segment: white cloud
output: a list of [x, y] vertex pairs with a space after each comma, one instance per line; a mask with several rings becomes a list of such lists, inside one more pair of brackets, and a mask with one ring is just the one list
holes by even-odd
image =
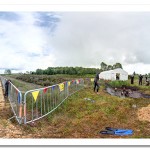
[[[141, 72], [150, 72], [150, 70], [146, 64], [150, 64], [150, 58], [149, 60], [150, 52], [149, 50], [150, 46], [149, 42], [150, 38], [149, 34], [150, 26], [150, 21], [148, 18], [150, 17], [150, 13], [134, 12], [135, 13], [111, 12], [81, 12], [67, 13], [69, 12], [62, 14], [62, 19], [53, 38], [51, 42], [56, 51], [55, 50], [55, 55], [57, 58], [57, 65], [61, 64], [63, 66], [67, 64], [75, 66], [98, 66], [103, 61], [109, 64], [113, 64], [119, 62], [123, 64], [123, 66], [135, 64], [142, 64], [143, 68], [146, 68]], [[140, 67], [135, 68], [127, 67], [127, 71], [132, 72], [135, 70], [140, 72]]]
[[[20, 20], [15, 21], [1, 20], [0, 21], [0, 33], [3, 33], [0, 37], [1, 52], [0, 59], [1, 63], [0, 64], [0, 68], [18, 68], [22, 68], [22, 70], [34, 70], [38, 68], [45, 68], [53, 64], [54, 59], [53, 58], [53, 54], [51, 54], [47, 52], [47, 56], [43, 56], [43, 52], [46, 47], [47, 49], [47, 40], [49, 35], [43, 31], [43, 29], [35, 25], [35, 19], [33, 14], [31, 13], [18, 13]], [[48, 60], [47, 61], [47, 62], [44, 61]]]
[[[122, 63], [123, 67], [130, 73], [137, 72], [146, 73], [150, 72], [150, 58], [149, 60], [150, 52], [150, 37], [149, 33], [150, 29], [150, 13], [148, 12], [84, 12], [80, 12], [48, 13], [42, 14], [34, 12], [18, 12], [8, 18], [14, 17], [10, 20], [6, 17], [0, 17], [0, 45], [1, 49], [0, 62], [0, 68], [15, 68], [30, 71], [39, 68], [46, 68], [50, 66], [65, 66], [100, 67], [100, 63], [103, 61], [108, 64], [113, 64], [117, 62]], [[55, 20], [55, 17], [60, 18], [60, 22]]]

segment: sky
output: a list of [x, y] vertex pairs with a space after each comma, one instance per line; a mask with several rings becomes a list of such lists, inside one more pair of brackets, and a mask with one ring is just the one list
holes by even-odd
[[143, 74], [150, 73], [150, 12], [84, 12], [17, 12], [11, 12], [0, 12], [0, 73], [3, 73], [5, 69], [11, 69], [12, 73], [19, 72], [34, 71], [39, 68], [44, 69], [49, 67], [64, 66], [74, 66], [100, 68], [100, 63], [104, 62], [109, 65], [112, 65], [118, 62], [122, 64], [124, 70], [131, 74], [134, 72]]

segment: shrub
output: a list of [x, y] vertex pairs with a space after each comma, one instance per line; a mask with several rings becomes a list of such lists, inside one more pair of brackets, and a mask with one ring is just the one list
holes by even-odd
[[129, 83], [126, 81], [120, 81], [116, 80], [118, 81], [110, 81], [109, 84], [110, 86], [115, 87], [129, 86]]

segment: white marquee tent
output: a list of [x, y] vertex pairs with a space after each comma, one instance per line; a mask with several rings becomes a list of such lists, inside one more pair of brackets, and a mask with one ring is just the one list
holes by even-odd
[[118, 75], [119, 79], [120, 80], [124, 80], [122, 81], [128, 80], [128, 73], [122, 69], [121, 68], [117, 68], [117, 69], [106, 71], [104, 71], [99, 74], [99, 78], [101, 79], [108, 80], [117, 80], [116, 76], [117, 77]]

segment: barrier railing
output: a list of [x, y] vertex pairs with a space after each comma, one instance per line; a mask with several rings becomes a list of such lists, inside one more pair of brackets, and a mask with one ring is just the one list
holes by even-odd
[[49, 114], [59, 107], [64, 101], [67, 97], [71, 95], [84, 87], [84, 80], [82, 79], [78, 79], [80, 80], [74, 80], [65, 82], [51, 86], [46, 87], [33, 90], [27, 91], [24, 96], [24, 124], [26, 124], [40, 119]]
[[[11, 118], [14, 118], [14, 116], [20, 125], [22, 122], [22, 110], [23, 112], [22, 107], [22, 94], [20, 90], [16, 88], [13, 84], [5, 78], [1, 76], [0, 76], [4, 92], [6, 93], [6, 89], [8, 93], [8, 95], [7, 96], [11, 106], [12, 110], [14, 114], [15, 115]], [[8, 81], [8, 84], [6, 88], [6, 84], [4, 84]]]
[[[66, 99], [69, 96], [81, 89], [84, 88], [84, 80], [82, 79], [78, 79], [70, 81], [69, 81], [58, 84], [51, 86], [46, 87], [32, 90], [26, 92], [22, 98], [22, 94], [23, 95], [19, 89], [17, 89], [9, 80], [8, 89], [8, 99], [10, 103], [12, 110], [14, 114], [15, 115], [11, 118], [14, 118], [14, 116], [20, 125], [23, 121], [25, 125], [26, 124], [40, 119], [49, 114], [59, 107]], [[1, 76], [0, 76], [4, 91], [6, 90], [5, 88], [5, 84], [8, 80], [5, 78]], [[90, 80], [88, 80], [88, 84], [90, 84]]]
[[94, 78], [85, 78], [84, 81], [84, 85], [87, 87], [91, 87], [89, 88], [93, 87], [94, 83]]

